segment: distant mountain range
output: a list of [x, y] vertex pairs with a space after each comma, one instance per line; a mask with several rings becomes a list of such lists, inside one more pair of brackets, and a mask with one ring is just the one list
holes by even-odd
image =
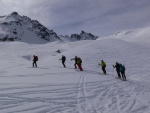
[[29, 17], [25, 16], [21, 16], [16, 12], [12, 12], [11, 14], [3, 16], [0, 16], [0, 41], [20, 41], [30, 43], [43, 43], [52, 42], [60, 40], [76, 41], [81, 40], [95, 40], [99, 37], [97, 36], [92, 35], [94, 34], [83, 32], [82, 30], [80, 34], [73, 34], [70, 36], [65, 36], [59, 35], [59, 36], [52, 30], [50, 30], [44, 26], [36, 20], [31, 20]]

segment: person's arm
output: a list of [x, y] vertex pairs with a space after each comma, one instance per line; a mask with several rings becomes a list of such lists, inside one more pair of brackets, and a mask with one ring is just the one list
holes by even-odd
[[73, 60], [75, 60], [75, 58], [70, 59]]

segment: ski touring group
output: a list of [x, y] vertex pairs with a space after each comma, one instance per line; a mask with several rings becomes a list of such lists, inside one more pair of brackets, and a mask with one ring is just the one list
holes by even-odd
[[[116, 70], [118, 77], [117, 78], [121, 79], [125, 81], [126, 81], [126, 79], [125, 70], [126, 70], [124, 65], [120, 63], [116, 62], [116, 64], [111, 66], [114, 66], [112, 67], [117, 69]], [[77, 69], [77, 66], [79, 70], [82, 71], [83, 71], [82, 64], [82, 59], [79, 57], [75, 56], [75, 58], [72, 58], [71, 61], [74, 60], [75, 61], [74, 65], [74, 69]], [[106, 70], [106, 65], [105, 61], [101, 60], [101, 63], [97, 64], [102, 67], [101, 68], [102, 70], [104, 75], [107, 75]], [[38, 56], [34, 55], [33, 58], [33, 67], [37, 67]], [[64, 66], [65, 69], [66, 67], [65, 62], [66, 60], [66, 56], [62, 55], [62, 56], [59, 60], [63, 61], [62, 62], [63, 67]]]
[[[125, 68], [125, 66], [120, 63], [116, 62], [116, 64], [112, 66], [115, 68], [116, 68], [116, 73], [117, 71], [118, 78], [123, 80], [126, 81]], [[105, 67], [106, 69], [106, 63], [102, 60], [101, 59], [101, 64], [99, 64], [102, 68], [103, 74], [107, 74], [106, 71]], [[122, 74], [122, 78], [121, 76]], [[120, 75], [120, 73], [121, 73], [121, 74]]]
[[[82, 61], [80, 57], [75, 56], [75, 58], [72, 58], [71, 61], [74, 60], [75, 62], [74, 67], [75, 65], [75, 68], [76, 70], [78, 65], [78, 69], [81, 71], [83, 71], [82, 65]], [[64, 68], [66, 68], [65, 64], [66, 58], [63, 54], [61, 59], [58, 60], [62, 60], [62, 65], [63, 63]]]

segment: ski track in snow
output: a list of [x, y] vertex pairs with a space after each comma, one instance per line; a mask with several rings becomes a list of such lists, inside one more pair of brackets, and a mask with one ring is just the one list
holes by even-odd
[[96, 113], [96, 111], [94, 107], [90, 101], [89, 102], [88, 97], [86, 92], [86, 88], [85, 83], [86, 85], [85, 81], [85, 77], [87, 74], [87, 72], [84, 72], [81, 76], [79, 81], [77, 93], [77, 102], [78, 112], [81, 113]]
[[[78, 72], [82, 75], [80, 75], [79, 83], [77, 84], [62, 84], [58, 85], [46, 84], [29, 84], [29, 87], [26, 83], [22, 85], [26, 85], [23, 87], [16, 86], [16, 84], [7, 84], [1, 83], [1, 87], [7, 87], [5, 88], [0, 88], [1, 93], [0, 94], [0, 110], [4, 113], [11, 113], [12, 111], [16, 113], [28, 113], [26, 112], [35, 113], [88, 113], [105, 113], [109, 112], [114, 113], [119, 113], [134, 112], [138, 113], [149, 110], [149, 103], [138, 97], [139, 89], [141, 94], [145, 92], [145, 90], [150, 93], [149, 84], [142, 84], [138, 82], [130, 81], [123, 81], [114, 79], [113, 81], [108, 80], [104, 81], [97, 82], [91, 83], [86, 83], [85, 79], [88, 74], [87, 72]], [[56, 95], [53, 97], [35, 97], [33, 98], [29, 96], [36, 94], [35, 95], [45, 94], [49, 95], [54, 94]], [[25, 109], [17, 110], [13, 109], [18, 107], [22, 107]], [[28, 107], [28, 103], [30, 105], [35, 104], [35, 107]], [[46, 89], [50, 89], [48, 88], [52, 88], [52, 90], [43, 90]], [[77, 95], [74, 95], [76, 91]], [[63, 88], [59, 87], [63, 86]], [[54, 89], [51, 87], [55, 87]], [[138, 107], [136, 106], [141, 105]], [[136, 93], [137, 90], [137, 95]], [[4, 111], [6, 110], [7, 112]]]

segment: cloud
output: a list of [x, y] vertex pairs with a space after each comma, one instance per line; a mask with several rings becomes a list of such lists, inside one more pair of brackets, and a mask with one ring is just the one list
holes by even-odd
[[82, 30], [98, 35], [107, 35], [113, 33], [118, 30], [123, 29], [129, 29], [141, 27], [145, 27], [149, 25], [149, 20], [150, 16], [149, 12], [150, 8], [150, 1], [148, 0], [137, 1], [129, 0], [131, 1], [123, 0], [0, 0], [0, 11], [1, 9], [0, 15], [8, 14], [12, 12], [13, 11], [17, 11], [20, 15], [24, 15], [28, 16], [32, 19], [33, 19], [37, 20], [50, 29], [52, 29], [59, 34], [69, 34], [79, 32]]

